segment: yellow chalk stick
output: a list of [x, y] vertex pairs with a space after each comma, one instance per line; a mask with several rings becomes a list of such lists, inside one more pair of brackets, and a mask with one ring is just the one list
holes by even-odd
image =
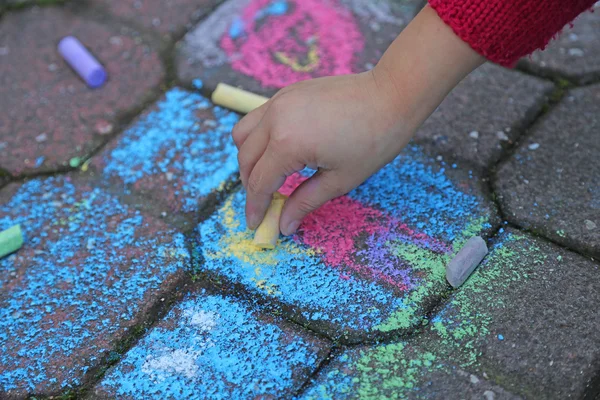
[[278, 192], [275, 192], [265, 216], [262, 222], [256, 230], [253, 243], [257, 246], [264, 249], [273, 249], [276, 247], [280, 232], [279, 226], [281, 213], [287, 197]]
[[268, 101], [268, 97], [261, 96], [220, 82], [212, 94], [211, 99], [214, 104], [225, 107], [238, 112], [246, 114], [262, 105]]

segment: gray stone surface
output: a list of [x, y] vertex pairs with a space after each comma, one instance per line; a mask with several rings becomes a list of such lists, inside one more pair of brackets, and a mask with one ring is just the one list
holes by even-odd
[[600, 258], [600, 85], [573, 90], [565, 95], [561, 103], [538, 123], [509, 160], [500, 167], [495, 184], [499, 200], [506, 217], [520, 226], [530, 229], [567, 246]]
[[508, 391], [484, 376], [466, 370], [447, 360], [442, 361], [436, 358], [436, 355], [410, 342], [403, 342], [373, 347], [362, 347], [346, 351], [334, 358], [316, 377], [299, 397], [300, 400], [343, 399], [376, 399], [380, 400], [403, 399], [446, 400], [450, 399], [481, 400], [515, 400], [523, 398]]
[[220, 1], [218, 0], [101, 0], [91, 0], [91, 4], [98, 6], [101, 9], [105, 9], [112, 15], [127, 21], [131, 21], [142, 26], [146, 29], [153, 30], [170, 37], [180, 35], [187, 28], [204, 16]]
[[375, 65], [385, 50], [403, 28], [414, 16], [423, 4], [422, 0], [380, 1], [362, 0], [341, 0], [333, 2], [314, 0], [291, 0], [275, 2], [260, 0], [227, 0], [206, 19], [202, 21], [179, 43], [176, 60], [178, 76], [181, 81], [188, 83], [197, 78], [213, 84], [223, 82], [242, 87], [253, 92], [271, 95], [281, 88], [298, 81], [318, 77], [366, 71]]
[[456, 158], [470, 161], [483, 168], [491, 166], [502, 156], [503, 150], [518, 138], [525, 128], [538, 114], [546, 100], [546, 96], [554, 86], [549, 82], [487, 63], [473, 72], [456, 87], [418, 131], [415, 138], [417, 142], [425, 145], [437, 152], [448, 153]]
[[549, 46], [543, 51], [536, 51], [528, 58], [522, 59], [520, 64], [538, 74], [552, 75], [560, 74], [578, 83], [583, 84], [600, 80], [600, 3], [596, 3], [595, 12], [583, 12], [573, 23], [573, 27], [566, 26], [556, 40], [550, 42]]
[[[425, 314], [440, 298], [446, 289], [445, 266], [469, 238], [476, 235], [487, 237], [497, 223], [494, 206], [487, 197], [485, 184], [464, 165], [448, 165], [429, 156], [416, 146], [408, 146], [397, 159], [352, 192], [328, 203], [305, 219], [297, 234], [283, 239], [276, 249], [263, 251], [252, 244], [253, 232], [246, 228], [244, 214], [245, 193], [239, 190], [227, 198], [215, 214], [198, 226], [198, 241], [199, 271], [213, 277], [215, 281], [230, 281], [269, 304], [281, 306], [288, 317], [333, 339], [348, 343], [357, 343], [413, 332], [421, 323]], [[292, 174], [281, 189], [283, 194], [290, 194], [309, 174]]]
[[300, 327], [285, 322], [280, 318], [264, 314], [256, 307], [237, 298], [219, 294], [197, 285], [194, 290], [173, 308], [165, 318], [161, 321], [123, 357], [120, 363], [108, 371], [100, 383], [93, 391], [93, 398], [114, 399], [184, 399], [274, 399], [289, 398], [298, 390], [328, 354], [331, 344], [325, 340], [316, 338]]
[[[66, 7], [34, 7], [21, 11], [9, 13], [2, 18], [0, 33], [0, 122], [0, 167], [15, 176], [55, 171], [73, 166], [108, 140], [111, 134], [116, 131], [123, 117], [142, 106], [147, 99], [155, 93], [164, 77], [164, 70], [157, 51], [136, 32], [128, 27], [98, 21], [73, 13]], [[83, 43], [106, 69], [108, 77], [106, 83], [99, 89], [90, 89], [86, 85], [61, 57], [56, 47], [60, 39], [71, 34]]]
[[103, 152], [91, 160], [89, 167], [90, 172], [99, 172], [109, 183], [122, 192], [135, 195], [143, 203], [149, 204], [148, 199], [152, 199], [162, 218], [180, 217], [193, 227], [197, 223], [200, 213], [208, 210], [237, 179], [237, 150], [231, 137], [231, 130], [239, 119], [238, 115], [225, 109], [213, 106], [208, 100], [197, 93], [175, 87], [166, 92], [164, 96], [132, 123], [118, 139], [109, 144]]
[[556, 399], [581, 398], [585, 393], [590, 395], [599, 366], [600, 348], [600, 332], [597, 328], [597, 305], [600, 300], [600, 264], [539, 239], [511, 230], [501, 234], [489, 256], [464, 285], [452, 295], [447, 303], [437, 310], [422, 334], [399, 343], [352, 350], [343, 354], [322, 371], [305, 393], [305, 398], [343, 398], [345, 393], [349, 398], [482, 398], [483, 392], [492, 390], [495, 398], [513, 398], [510, 393], [530, 399]]
[[30, 395], [46, 396], [58, 395], [88, 383], [121, 341], [131, 335], [131, 328], [150, 319], [149, 314], [160, 309], [175, 290], [182, 286], [190, 266], [190, 258], [183, 235], [160, 221], [134, 210], [88, 181], [72, 175], [32, 179], [22, 184], [11, 184], [0, 191], [0, 231], [20, 223], [24, 237], [24, 245], [16, 252], [0, 260], [0, 398], [25, 398]]

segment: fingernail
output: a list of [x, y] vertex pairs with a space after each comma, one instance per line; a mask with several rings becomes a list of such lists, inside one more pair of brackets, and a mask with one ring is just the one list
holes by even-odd
[[258, 227], [259, 223], [259, 221], [257, 221], [257, 217], [252, 215], [247, 218], [247, 224], [249, 229], [254, 230]]
[[300, 224], [300, 221], [293, 221], [289, 223], [282, 233], [284, 234], [282, 235], [288, 236], [294, 234], [298, 228]]

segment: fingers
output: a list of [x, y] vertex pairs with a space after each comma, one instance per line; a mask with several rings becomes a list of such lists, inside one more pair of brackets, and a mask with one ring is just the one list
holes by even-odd
[[269, 132], [263, 124], [259, 122], [258, 126], [253, 129], [249, 135], [251, 138], [245, 141], [239, 150], [238, 155], [238, 162], [240, 170], [240, 177], [244, 188], [248, 189], [248, 179], [256, 164], [265, 151], [269, 142]]
[[262, 119], [264, 115], [268, 108], [269, 102], [268, 102], [252, 111], [242, 118], [234, 127], [232, 131], [232, 137], [236, 146], [239, 150], [243, 145], [253, 129], [255, 129]]
[[301, 184], [293, 193], [287, 201], [282, 212], [280, 223], [280, 230], [283, 235], [290, 235], [295, 232], [303, 219], [306, 215], [318, 208], [328, 201], [346, 193], [341, 182], [334, 171], [319, 171], [311, 177]]
[[272, 147], [268, 147], [260, 158], [256, 163], [248, 179], [246, 206], [246, 214], [247, 226], [251, 229], [256, 229], [264, 217], [272, 198], [273, 193], [279, 189], [283, 184], [286, 178], [286, 164], [273, 152]]

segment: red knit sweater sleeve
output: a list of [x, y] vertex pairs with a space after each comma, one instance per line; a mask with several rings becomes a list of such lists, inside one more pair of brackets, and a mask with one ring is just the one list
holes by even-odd
[[579, 14], [592, 7], [596, 0], [429, 0], [429, 4], [438, 14], [443, 21], [452, 28], [455, 33], [481, 55], [492, 61], [505, 66], [512, 66], [522, 57], [529, 54], [537, 49], [544, 48], [552, 37], [558, 33], [566, 24], [574, 20]]

